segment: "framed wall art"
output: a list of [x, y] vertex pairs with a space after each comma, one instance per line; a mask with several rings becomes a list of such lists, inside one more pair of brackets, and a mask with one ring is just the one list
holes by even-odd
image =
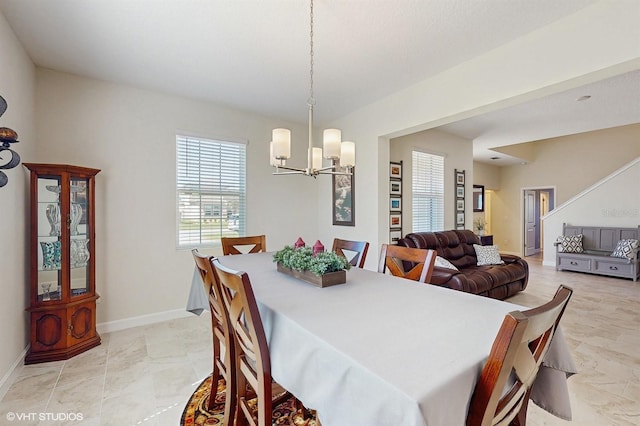
[[[332, 192], [333, 206], [332, 210], [333, 218], [333, 225], [346, 226], [355, 226], [355, 189], [354, 185], [355, 179], [355, 167], [352, 167], [352, 175], [332, 175]], [[336, 171], [346, 171], [347, 168], [336, 165]]]
[[390, 230], [389, 239], [389, 244], [397, 244], [397, 242], [402, 236], [402, 168], [403, 164], [402, 161], [398, 162], [391, 161], [389, 164], [389, 227]]
[[402, 216], [403, 215], [394, 213], [395, 214], [390, 214], [390, 228], [401, 228], [402, 224]]
[[396, 178], [401, 180], [402, 176], [402, 163], [390, 162], [390, 176], [389, 174], [390, 179]]
[[390, 195], [396, 195], [401, 196], [402, 194], [402, 183], [401, 181], [397, 181], [393, 180], [395, 181], [390, 181]]
[[456, 229], [465, 229], [465, 171], [456, 169], [454, 170], [455, 184], [455, 221]]
[[402, 231], [398, 230], [390, 230], [390, 235], [389, 242], [392, 244], [397, 244], [399, 239], [403, 238], [402, 237]]
[[392, 198], [390, 198], [390, 202], [389, 209], [392, 212], [401, 212], [402, 210], [402, 198], [396, 197]]

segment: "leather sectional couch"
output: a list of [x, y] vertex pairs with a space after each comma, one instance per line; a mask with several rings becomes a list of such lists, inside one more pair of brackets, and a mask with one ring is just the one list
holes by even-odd
[[518, 292], [525, 289], [528, 281], [528, 264], [522, 258], [513, 255], [499, 254], [504, 264], [478, 266], [474, 244], [481, 244], [478, 236], [469, 230], [446, 230], [448, 231], [411, 233], [398, 241], [398, 245], [427, 249], [433, 249], [437, 251], [438, 256], [443, 257], [454, 265], [458, 270], [443, 267], [435, 266], [431, 280], [431, 284], [502, 300], [512, 296]]

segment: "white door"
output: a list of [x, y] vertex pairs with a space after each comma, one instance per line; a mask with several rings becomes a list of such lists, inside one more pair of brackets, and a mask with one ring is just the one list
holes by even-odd
[[525, 190], [524, 206], [525, 216], [525, 231], [524, 252], [524, 256], [530, 256], [537, 253], [535, 244], [536, 236], [536, 192], [531, 190]]

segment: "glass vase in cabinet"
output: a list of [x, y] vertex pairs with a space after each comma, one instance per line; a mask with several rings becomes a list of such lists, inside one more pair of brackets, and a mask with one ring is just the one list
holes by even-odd
[[30, 313], [30, 348], [25, 358], [25, 364], [62, 360], [68, 359], [100, 344], [100, 337], [96, 331], [96, 301], [98, 297], [95, 286], [95, 213], [94, 204], [95, 176], [101, 170], [67, 165], [24, 163], [30, 174], [30, 305], [27, 309]]

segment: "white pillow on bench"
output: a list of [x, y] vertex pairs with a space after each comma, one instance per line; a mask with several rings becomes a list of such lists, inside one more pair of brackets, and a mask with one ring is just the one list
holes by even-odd
[[558, 252], [569, 253], [582, 253], [584, 252], [582, 240], [584, 235], [578, 233], [577, 235], [559, 236], [557, 240], [557, 244]]
[[639, 241], [635, 239], [623, 239], [618, 242], [611, 256], [612, 257], [624, 258], [632, 260], [636, 257], [637, 252], [639, 248]]

